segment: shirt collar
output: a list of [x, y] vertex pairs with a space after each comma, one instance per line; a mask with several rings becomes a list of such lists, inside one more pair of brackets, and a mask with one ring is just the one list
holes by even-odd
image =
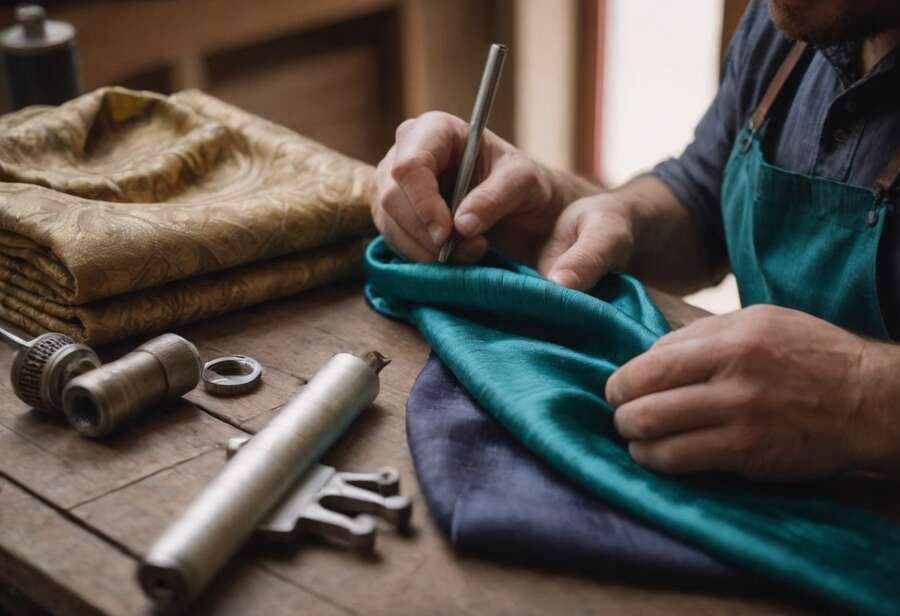
[[872, 78], [895, 70], [900, 68], [900, 61], [898, 57], [900, 53], [900, 46], [896, 47], [882, 59], [871, 72], [862, 78], [859, 73], [859, 60], [862, 44], [861, 40], [857, 39], [836, 44], [820, 46], [817, 49], [828, 61], [837, 72], [845, 88], [849, 87], [858, 81], [867, 81]]

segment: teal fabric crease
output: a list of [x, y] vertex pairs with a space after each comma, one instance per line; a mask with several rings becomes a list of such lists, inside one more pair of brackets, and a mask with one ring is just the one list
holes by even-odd
[[625, 275], [609, 275], [587, 294], [550, 283], [534, 271], [493, 251], [476, 266], [447, 266], [412, 263], [397, 257], [381, 237], [367, 249], [365, 294], [370, 306], [381, 314], [413, 324], [473, 397], [531, 450], [582, 487], [651, 524], [722, 559], [857, 612], [883, 614], [900, 612], [900, 525], [827, 499], [793, 496], [789, 488], [768, 488], [732, 477], [676, 478], [651, 473], [634, 463], [612, 425], [613, 410], [602, 397], [606, 381], [616, 368], [645, 350], [671, 329], [640, 283]]

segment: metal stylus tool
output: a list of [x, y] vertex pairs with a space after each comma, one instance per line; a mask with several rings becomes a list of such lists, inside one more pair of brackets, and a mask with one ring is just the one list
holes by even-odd
[[[452, 220], [461, 202], [468, 191], [477, 158], [482, 135], [492, 107], [508, 47], [494, 43], [490, 48], [474, 107], [466, 142], [457, 176], [449, 204]], [[439, 263], [446, 263], [454, 247], [454, 240], [452, 235], [440, 250], [438, 258]]]

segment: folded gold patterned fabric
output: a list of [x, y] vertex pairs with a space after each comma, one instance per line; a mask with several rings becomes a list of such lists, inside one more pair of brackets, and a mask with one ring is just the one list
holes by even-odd
[[368, 204], [373, 187], [373, 168], [195, 90], [168, 96], [105, 87], [58, 107], [32, 107], [0, 118], [0, 316], [32, 332], [59, 331], [85, 342], [97, 343], [160, 330], [359, 274], [365, 242], [374, 233]]

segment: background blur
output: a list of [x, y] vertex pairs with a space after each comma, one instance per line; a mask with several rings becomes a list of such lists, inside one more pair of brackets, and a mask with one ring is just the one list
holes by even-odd
[[[440, 108], [468, 119], [489, 42], [504, 42], [512, 48], [489, 127], [548, 165], [573, 169], [612, 186], [682, 150], [715, 91], [724, 50], [747, 0], [336, 0], [56, 0], [43, 3], [51, 19], [65, 20], [76, 26], [79, 73], [84, 91], [109, 83], [166, 93], [195, 87], [370, 163], [376, 163], [392, 143], [394, 127], [404, 118]], [[700, 294], [690, 300], [718, 312], [738, 308], [733, 280]], [[13, 3], [3, 2], [0, 28], [11, 24]]]

